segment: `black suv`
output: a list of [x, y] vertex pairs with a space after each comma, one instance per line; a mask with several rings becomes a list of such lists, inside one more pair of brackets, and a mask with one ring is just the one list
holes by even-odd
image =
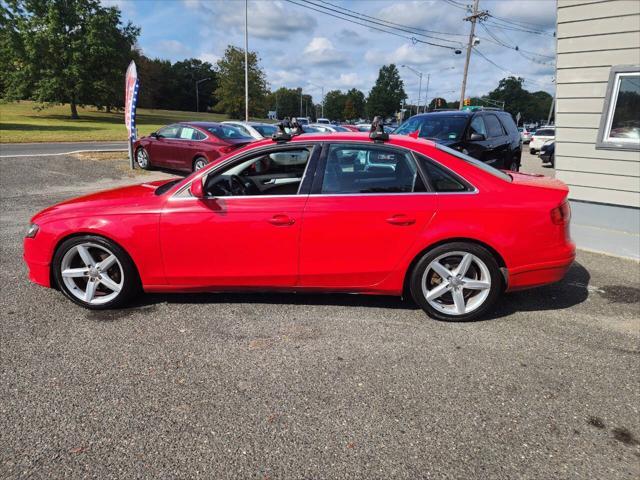
[[485, 109], [479, 109], [471, 111], [459, 110], [445, 111], [437, 111], [416, 115], [410, 118], [396, 129], [393, 133], [406, 135], [417, 132], [419, 137], [431, 140], [462, 152], [500, 169], [518, 171], [520, 166], [521, 152], [521, 136], [511, 115], [505, 111]]

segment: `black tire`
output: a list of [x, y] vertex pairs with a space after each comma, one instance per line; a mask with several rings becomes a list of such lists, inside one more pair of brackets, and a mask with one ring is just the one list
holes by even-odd
[[[74, 303], [91, 310], [100, 310], [116, 308], [123, 306], [135, 296], [141, 292], [141, 285], [136, 267], [126, 251], [114, 242], [103, 237], [91, 235], [84, 235], [70, 238], [61, 243], [55, 252], [52, 263], [53, 275], [57, 287]], [[93, 245], [90, 249], [106, 255], [111, 252], [117, 260], [114, 268], [121, 269], [119, 280], [121, 287], [119, 292], [111, 292], [116, 294], [114, 298], [103, 303], [93, 304], [78, 298], [64, 281], [62, 273], [62, 264], [67, 254], [79, 246], [88, 244]], [[100, 298], [101, 290], [110, 291], [105, 287], [100, 285], [100, 281], [97, 281], [96, 294], [95, 298]], [[74, 283], [79, 284], [78, 293], [82, 288], [82, 282], [88, 283], [87, 276], [77, 278]], [[105, 258], [92, 253], [92, 257], [98, 263]], [[114, 281], [113, 275], [109, 274], [107, 278]], [[105, 293], [102, 299], [107, 298]]]
[[[151, 161], [150, 157], [148, 153], [144, 147], [137, 147], [135, 154], [135, 163], [140, 169], [148, 170], [152, 169]], [[142, 156], [146, 156], [146, 163], [142, 158]]]
[[[454, 242], [438, 246], [424, 254], [416, 264], [411, 273], [409, 282], [411, 295], [417, 304], [432, 318], [445, 321], [469, 321], [477, 319], [487, 312], [497, 300], [503, 289], [503, 279], [497, 262], [493, 254], [483, 247], [474, 243], [462, 242]], [[427, 299], [423, 289], [423, 277], [427, 275], [426, 270], [433, 261], [444, 256], [445, 260], [450, 257], [454, 263], [457, 256], [445, 257], [449, 253], [455, 252], [470, 253], [482, 261], [488, 271], [490, 282], [490, 287], [485, 298], [477, 307], [468, 313], [456, 314], [449, 314], [433, 307]], [[460, 289], [461, 295], [469, 295], [466, 299], [466, 303], [485, 290], [470, 290], [477, 293], [471, 293], [466, 289]], [[445, 296], [449, 295], [453, 303], [453, 298], [450, 293], [444, 293], [440, 298], [443, 304], [449, 303]], [[480, 269], [474, 265], [475, 272], [480, 273]], [[436, 280], [441, 276], [435, 276]], [[431, 276], [432, 282], [435, 277]]]
[[503, 169], [511, 171], [518, 172], [520, 167], [519, 162], [516, 158], [506, 158], [504, 162]]
[[202, 168], [208, 164], [208, 160], [204, 157], [203, 156], [199, 156], [194, 159], [192, 166], [192, 171], [196, 171]]
[[536, 150], [532, 148], [529, 149], [530, 154], [534, 155], [536, 154]]

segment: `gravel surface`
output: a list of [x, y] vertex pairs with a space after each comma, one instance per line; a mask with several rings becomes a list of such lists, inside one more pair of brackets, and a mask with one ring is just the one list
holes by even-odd
[[89, 190], [165, 176], [158, 172], [130, 178], [120, 162], [38, 157], [0, 161], [0, 323], [0, 478], [244, 478], [545, 479], [635, 479], [640, 475], [639, 359], [640, 273], [637, 263], [582, 251], [563, 283], [506, 296], [487, 320], [461, 324], [436, 322], [411, 304], [395, 298], [342, 295], [247, 294], [147, 295], [129, 309], [90, 313], [65, 300], [60, 293], [28, 283], [20, 241], [32, 213], [52, 203]]

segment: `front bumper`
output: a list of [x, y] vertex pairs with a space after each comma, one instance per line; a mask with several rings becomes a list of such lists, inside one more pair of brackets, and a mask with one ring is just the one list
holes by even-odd
[[23, 244], [24, 251], [23, 258], [28, 267], [29, 273], [28, 275], [30, 280], [35, 283], [47, 287], [51, 287], [50, 274], [50, 261], [45, 249], [43, 249], [38, 238], [39, 233], [35, 238], [25, 238]]

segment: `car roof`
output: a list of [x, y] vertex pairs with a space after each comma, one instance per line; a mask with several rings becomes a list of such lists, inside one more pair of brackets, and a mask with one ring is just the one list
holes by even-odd
[[187, 122], [179, 122], [180, 124], [185, 125], [191, 125], [201, 127], [201, 128], [214, 127], [220, 126], [222, 124], [219, 122], [215, 122], [195, 121], [189, 121]]

